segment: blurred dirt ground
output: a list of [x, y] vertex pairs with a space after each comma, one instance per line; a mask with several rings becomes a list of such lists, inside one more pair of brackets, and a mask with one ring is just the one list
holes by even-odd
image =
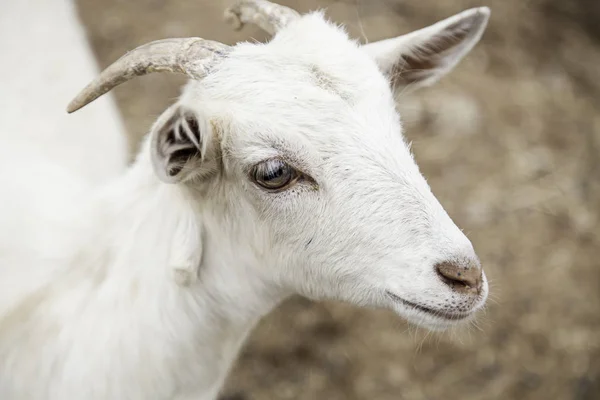
[[[263, 321], [245, 347], [224, 391], [224, 399], [445, 399], [600, 399], [600, 60], [600, 0], [400, 0], [280, 1], [303, 12], [322, 6], [329, 17], [346, 25], [352, 36], [372, 41], [414, 30], [473, 6], [488, 5], [493, 9], [489, 28], [474, 52], [437, 86], [399, 100], [408, 138], [412, 141], [416, 158], [442, 204], [473, 241], [492, 284], [492, 297], [487, 311], [472, 328], [448, 334], [429, 335], [408, 326], [390, 312], [362, 309], [339, 303], [315, 304], [295, 297]], [[267, 36], [252, 26], [233, 33], [220, 17], [228, 0], [79, 0], [80, 12], [102, 68], [136, 45], [164, 37], [199, 36], [229, 43], [248, 39], [267, 40]], [[156, 117], [177, 96], [182, 79], [166, 76], [149, 76], [131, 82], [115, 90], [134, 148]]]

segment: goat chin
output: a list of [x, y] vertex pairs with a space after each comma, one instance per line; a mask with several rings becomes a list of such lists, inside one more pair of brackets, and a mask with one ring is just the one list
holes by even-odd
[[[487, 8], [471, 9], [408, 35], [360, 46], [318, 12], [302, 16], [292, 10], [262, 0], [237, 2], [226, 14], [237, 26], [254, 21], [276, 37], [267, 44], [223, 45], [199, 39], [162, 41], [136, 49], [104, 71], [72, 102], [68, 112], [76, 111], [115, 86], [137, 75], [160, 71], [183, 72], [192, 78], [179, 99], [155, 121], [133, 165], [125, 169], [126, 149], [121, 124], [110, 97], [104, 97], [69, 119], [55, 108], [75, 82], [91, 78], [93, 62], [71, 3], [61, 0], [31, 8], [14, 1], [4, 11], [0, 25], [19, 23], [19, 32], [37, 35], [27, 43], [57, 57], [45, 61], [64, 72], [54, 87], [32, 62], [19, 62], [21, 77], [8, 88], [14, 107], [1, 110], [0, 185], [3, 189], [0, 211], [0, 387], [0, 399], [215, 399], [244, 339], [260, 318], [293, 292], [316, 299], [339, 298], [361, 306], [391, 307], [401, 316], [434, 329], [480, 309], [487, 298], [487, 283], [472, 245], [439, 204], [416, 165], [404, 139], [393, 99], [398, 92], [431, 84], [452, 69], [480, 39], [490, 14]], [[22, 53], [12, 44], [11, 61], [32, 53], [32, 46]], [[23, 28], [24, 22], [46, 30], [48, 37]]]

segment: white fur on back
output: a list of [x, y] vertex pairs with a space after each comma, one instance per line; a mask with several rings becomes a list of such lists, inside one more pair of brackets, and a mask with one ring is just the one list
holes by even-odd
[[[77, 114], [67, 115], [65, 106], [81, 87], [95, 77], [98, 71], [93, 55], [86, 40], [84, 30], [80, 23], [72, 0], [21, 0], [3, 2], [0, 14], [0, 52], [3, 60], [0, 64], [0, 121], [0, 138], [3, 147], [9, 147], [13, 141], [22, 142], [30, 148], [37, 147], [56, 163], [70, 169], [73, 174], [78, 174], [91, 182], [104, 183], [115, 177], [124, 170], [127, 159], [127, 144], [123, 126], [111, 94], [98, 100], [94, 107], [90, 107]], [[21, 158], [28, 157], [26, 152]]]

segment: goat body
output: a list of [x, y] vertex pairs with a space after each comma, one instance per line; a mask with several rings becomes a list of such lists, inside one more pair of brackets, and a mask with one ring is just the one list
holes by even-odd
[[[152, 173], [150, 165], [141, 162], [116, 182], [104, 188], [93, 189], [50, 167], [23, 171], [26, 176], [40, 176], [40, 185], [27, 185], [13, 192], [13, 199], [5, 199], [11, 212], [2, 212], [2, 289], [0, 293], [0, 391], [3, 399], [50, 399], [83, 398], [90, 399], [185, 398], [200, 387], [201, 398], [212, 398], [245, 335], [261, 315], [253, 313], [269, 302], [261, 301], [256, 310], [241, 312], [237, 306], [239, 300], [260, 299], [222, 283], [244, 278], [248, 284], [257, 278], [236, 265], [239, 249], [220, 249], [219, 261], [205, 260], [201, 284], [209, 290], [195, 290], [196, 269], [200, 261], [197, 246], [189, 246], [201, 233], [195, 217], [203, 211], [192, 208], [186, 194], [175, 187], [164, 186]], [[214, 231], [205, 245], [218, 248], [222, 242]], [[56, 191], [57, 181], [65, 183], [65, 191]], [[177, 284], [176, 277], [183, 274], [185, 279]], [[31, 204], [24, 204], [21, 199], [32, 199]], [[210, 218], [203, 218], [204, 224], [211, 224]], [[28, 209], [25, 219], [21, 209]]]

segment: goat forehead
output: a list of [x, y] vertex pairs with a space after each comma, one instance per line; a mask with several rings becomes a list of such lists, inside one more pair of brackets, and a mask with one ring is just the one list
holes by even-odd
[[368, 73], [361, 73], [360, 69], [348, 64], [336, 65], [301, 56], [296, 57], [274, 56], [257, 53], [255, 55], [245, 54], [224, 64], [222, 69], [199, 84], [196, 90], [187, 91], [195, 104], [213, 106], [216, 114], [226, 113], [236, 120], [246, 119], [259, 123], [268, 120], [274, 129], [281, 123], [281, 128], [288, 128], [292, 125], [310, 131], [330, 130], [329, 136], [335, 136], [337, 132], [344, 136], [360, 131], [364, 134], [386, 133], [391, 130], [400, 135], [400, 128], [391, 90], [375, 66], [367, 65]]
[[379, 90], [378, 97], [387, 87], [381, 84], [377, 70], [367, 68], [367, 72], [360, 68], [338, 60], [327, 60], [304, 55], [266, 54], [258, 52], [246, 52], [225, 62], [221, 69], [206, 81], [206, 87], [213, 87], [211, 95], [213, 99], [222, 99], [263, 106], [268, 106], [275, 102], [285, 103], [293, 101], [307, 105], [313, 104], [320, 107], [327, 105], [351, 105], [363, 102], [377, 90]]
[[[199, 105], [213, 107], [211, 114], [222, 116], [237, 126], [236, 133], [242, 136], [268, 132], [275, 138], [301, 136], [324, 158], [343, 152], [367, 159], [378, 160], [389, 159], [391, 154], [407, 153], [389, 84], [372, 60], [338, 27], [324, 20], [322, 14], [314, 13], [304, 17], [280, 31], [272, 41], [266, 44], [239, 43], [216, 71], [200, 83], [194, 83], [196, 90], [186, 90], [187, 100]], [[270, 135], [266, 134], [256, 138], [243, 138], [238, 144], [243, 147], [247, 139], [254, 142]]]
[[[213, 109], [209, 112], [236, 129], [230, 130], [231, 145], [242, 149], [248, 141], [256, 145], [270, 145], [275, 141], [289, 148], [291, 143], [302, 140], [320, 156], [326, 159], [337, 154], [344, 154], [349, 157], [382, 162], [386, 165], [408, 153], [402, 134], [402, 128], [388, 87], [373, 87], [356, 90], [354, 86], [342, 84], [335, 76], [322, 74], [318, 65], [290, 65], [283, 71], [274, 69], [270, 77], [263, 79], [257, 75], [237, 85], [223, 79], [207, 90], [199, 89], [198, 106], [207, 106]], [[341, 161], [336, 156], [330, 162]]]
[[[343, 152], [349, 154], [376, 153], [396, 151], [405, 146], [402, 137], [402, 130], [392, 99], [384, 92], [368, 95], [351, 103], [337, 93], [331, 93], [325, 88], [313, 86], [296, 81], [290, 81], [289, 86], [281, 85], [275, 80], [230, 87], [224, 90], [221, 85], [215, 85], [213, 90], [206, 91], [201, 89], [197, 91], [199, 98], [193, 103], [199, 107], [210, 109], [207, 113], [235, 129], [228, 129], [237, 145], [242, 146], [248, 140], [255, 143], [260, 141], [271, 142], [283, 139], [283, 144], [303, 139], [320, 152], [332, 154]], [[222, 95], [225, 90], [230, 91], [228, 95]], [[325, 80], [324, 85], [331, 84]]]
[[392, 105], [363, 103], [351, 105], [344, 104], [342, 99], [332, 96], [328, 98], [314, 97], [309, 93], [298, 93], [287, 99], [276, 96], [271, 103], [265, 99], [255, 102], [228, 102], [222, 105], [217, 112], [225, 118], [232, 130], [232, 137], [237, 147], [244, 147], [246, 143], [262, 146], [272, 146], [293, 148], [295, 143], [304, 143], [304, 147], [312, 148], [322, 157], [336, 162], [342, 160], [335, 155], [384, 162], [380, 160], [397, 159], [409, 154], [408, 148], [403, 138], [401, 125]]
[[361, 100], [373, 91], [368, 88], [387, 88], [385, 80], [371, 59], [338, 27], [324, 20], [321, 14], [316, 13], [307, 15], [279, 32], [271, 42], [264, 44], [241, 43], [236, 46], [210, 81], [218, 83], [214, 95], [248, 99], [248, 94], [252, 93], [267, 101], [286, 100], [293, 95], [297, 100], [318, 100], [317, 94], [326, 99], [328, 94], [336, 96], [340, 100], [351, 103]]

